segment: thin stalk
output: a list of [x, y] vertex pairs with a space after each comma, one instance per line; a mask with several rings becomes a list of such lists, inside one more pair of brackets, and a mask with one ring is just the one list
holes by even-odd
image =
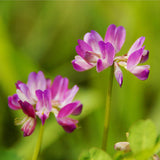
[[34, 152], [32, 159], [33, 160], [37, 160], [37, 159], [41, 145], [43, 135], [44, 125], [41, 124], [41, 125], [38, 138], [37, 141], [37, 142]]
[[113, 81], [114, 69], [114, 65], [111, 66], [109, 81], [108, 84], [108, 86], [106, 100], [105, 116], [104, 121], [104, 128], [103, 137], [102, 146], [102, 150], [106, 151], [107, 143], [108, 134], [109, 126], [109, 117], [110, 111], [111, 101], [112, 87]]

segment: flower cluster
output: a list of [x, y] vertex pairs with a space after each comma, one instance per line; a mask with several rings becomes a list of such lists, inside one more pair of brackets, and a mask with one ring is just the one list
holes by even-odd
[[78, 54], [72, 62], [74, 69], [80, 72], [83, 71], [90, 69], [96, 66], [97, 70], [97, 72], [100, 72], [110, 66], [114, 65], [114, 72], [116, 79], [120, 86], [121, 88], [123, 81], [123, 75], [120, 66], [123, 67], [134, 75], [141, 80], [145, 80], [148, 78], [150, 66], [148, 65], [138, 65], [139, 63], [143, 63], [147, 60], [149, 55], [149, 51], [144, 49], [146, 48], [143, 45], [145, 38], [146, 37], [141, 37], [135, 41], [135, 42], [131, 47], [128, 52], [128, 53], [122, 56], [115, 56], [121, 49], [125, 41], [126, 33], [125, 29], [121, 26], [117, 27], [113, 24], [108, 27], [104, 40], [102, 38], [97, 32], [92, 30], [90, 33], [86, 33], [84, 36], [84, 40], [78, 40], [78, 46], [76, 46], [76, 51]]
[[73, 119], [69, 118], [69, 115], [78, 115], [81, 113], [82, 109], [82, 104], [78, 101], [72, 101], [74, 97], [79, 89], [77, 85], [75, 85], [72, 89], [68, 89], [68, 84], [69, 82], [67, 78], [63, 78], [60, 76], [58, 76], [54, 79], [53, 84], [50, 79], [46, 79], [42, 71], [37, 72], [39, 73], [32, 72], [29, 76], [27, 84], [24, 83], [20, 81], [19, 80], [16, 84], [17, 91], [16, 89], [16, 94], [13, 95], [8, 97], [8, 103], [10, 108], [14, 110], [19, 110], [20, 108], [23, 112], [25, 116], [24, 117], [20, 122], [16, 122], [17, 125], [22, 125], [22, 131], [24, 132], [24, 136], [28, 136], [32, 134], [34, 130], [36, 125], [36, 120], [38, 116], [41, 120], [43, 126], [45, 122], [51, 112], [55, 115], [57, 122], [63, 127], [66, 132], [72, 132], [77, 126], [78, 121]]

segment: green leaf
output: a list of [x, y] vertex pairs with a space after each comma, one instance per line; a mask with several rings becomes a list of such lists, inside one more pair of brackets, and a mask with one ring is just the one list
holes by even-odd
[[153, 148], [155, 144], [157, 136], [157, 134], [155, 126], [152, 122], [151, 120], [142, 120], [140, 121], [139, 121], [132, 126], [129, 131], [129, 135], [128, 139], [130, 144], [131, 149], [133, 152], [134, 153], [138, 153], [145, 150]]
[[96, 148], [93, 148], [88, 151], [83, 152], [80, 156], [79, 160], [112, 160], [110, 156], [105, 152], [100, 149]]

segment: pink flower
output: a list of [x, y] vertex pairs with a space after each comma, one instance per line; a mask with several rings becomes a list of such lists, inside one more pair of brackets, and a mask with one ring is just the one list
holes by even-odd
[[80, 72], [83, 71], [93, 68], [95, 65], [97, 68], [97, 72], [100, 72], [105, 69], [112, 65], [113, 63], [114, 58], [115, 54], [119, 52], [125, 40], [125, 30], [122, 26], [118, 27], [117, 27], [114, 25], [110, 25], [107, 30], [104, 41], [103, 40], [101, 36], [95, 31], [92, 30], [90, 33], [86, 33], [84, 36], [84, 40], [78, 40], [78, 46], [76, 46], [76, 51], [78, 54], [72, 62], [74, 69]]
[[57, 76], [52, 85], [50, 79], [45, 79], [44, 75], [40, 70], [38, 73], [32, 72], [29, 76], [27, 84], [23, 83], [19, 81], [16, 84], [17, 92], [18, 93], [8, 97], [8, 104], [11, 109], [16, 110], [22, 109], [24, 113], [25, 117], [20, 121], [16, 121], [17, 126], [18, 125], [22, 125], [22, 126], [21, 130], [24, 132], [23, 136], [28, 136], [32, 134], [34, 130], [36, 125], [36, 120], [38, 116], [41, 120], [43, 126], [51, 111], [52, 112], [53, 112], [56, 117], [58, 123], [68, 132], [72, 132], [77, 126], [78, 121], [70, 118], [68, 116], [72, 114], [72, 115], [76, 115], [80, 114], [82, 109], [82, 105], [80, 101], [76, 101], [72, 102], [73, 99], [79, 88], [75, 85], [72, 89], [68, 89], [68, 79], [66, 78], [62, 78], [61, 76]]
[[23, 113], [24, 111], [25, 116], [20, 122], [16, 121], [17, 126], [18, 125], [22, 125], [22, 126], [21, 130], [25, 133], [22, 135], [27, 136], [31, 135], [35, 128], [36, 124], [36, 117], [37, 111], [35, 107], [38, 100], [36, 93], [37, 90], [45, 90], [47, 86], [46, 84], [46, 80], [44, 76], [43, 72], [40, 71], [37, 73], [34, 72], [30, 73], [27, 84], [23, 83], [20, 81], [19, 81], [16, 83], [17, 93], [12, 96], [9, 96], [8, 99], [8, 104], [11, 109], [15, 110], [22, 109]]
[[78, 40], [78, 46], [76, 46], [76, 51], [78, 54], [72, 62], [74, 69], [80, 72], [83, 71], [88, 70], [96, 66], [97, 70], [97, 72], [101, 72], [102, 71], [110, 66], [114, 65], [114, 71], [115, 77], [121, 88], [123, 81], [123, 75], [120, 66], [124, 67], [127, 70], [133, 74], [138, 78], [141, 80], [145, 80], [148, 78], [150, 66], [148, 65], [139, 65], [137, 64], [143, 63], [147, 61], [149, 55], [149, 51], [144, 49], [144, 47], [142, 47], [143, 43], [144, 43], [145, 37], [141, 37], [132, 45], [127, 54], [123, 56], [119, 56], [115, 57], [115, 56], [121, 49], [125, 41], [126, 33], [125, 29], [121, 26], [117, 27], [113, 24], [112, 24], [108, 27], [104, 40], [102, 38], [97, 32], [92, 30], [90, 33], [86, 33], [84, 36], [84, 40]]
[[63, 127], [66, 132], [71, 132], [75, 129], [76, 129], [78, 121], [70, 118], [67, 116], [72, 115], [78, 115], [81, 113], [82, 109], [82, 103], [81, 105], [80, 101], [73, 101], [74, 96], [75, 96], [79, 89], [77, 85], [75, 85], [72, 89], [68, 89], [68, 79], [66, 78], [62, 78], [61, 76], [57, 76], [54, 80], [53, 84], [51, 86], [50, 84], [51, 91], [51, 95], [52, 111], [54, 114], [56, 118], [58, 123]]
[[149, 71], [150, 67], [149, 65], [139, 65], [137, 64], [143, 63], [147, 60], [149, 55], [149, 51], [144, 49], [144, 47], [142, 47], [143, 43], [144, 43], [145, 37], [140, 37], [140, 38], [136, 40], [134, 44], [132, 45], [127, 54], [127, 55], [116, 57], [115, 57], [114, 61], [115, 71], [115, 75], [116, 79], [118, 82], [120, 86], [122, 86], [123, 78], [122, 72], [120, 68], [118, 67], [120, 66], [124, 67], [127, 70], [137, 77], [137, 78], [141, 80], [145, 80], [147, 79], [149, 75]]

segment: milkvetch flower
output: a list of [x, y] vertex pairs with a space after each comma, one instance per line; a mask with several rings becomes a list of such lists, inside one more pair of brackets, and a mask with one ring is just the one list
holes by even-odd
[[131, 47], [126, 55], [122, 56], [115, 57], [114, 61], [115, 71], [115, 75], [116, 79], [121, 87], [123, 81], [123, 77], [121, 69], [118, 67], [121, 66], [123, 67], [137, 77], [138, 79], [142, 80], [146, 80], [148, 78], [150, 66], [148, 65], [139, 65], [137, 64], [143, 63], [148, 60], [149, 52], [147, 49], [146, 51], [144, 46], [142, 46], [144, 42], [145, 38], [146, 37], [140, 37], [140, 38], [135, 41], [135, 42]]
[[84, 36], [84, 40], [78, 40], [78, 46], [76, 46], [76, 51], [78, 54], [72, 62], [74, 69], [80, 72], [83, 71], [93, 68], [95, 65], [97, 68], [97, 72], [101, 72], [102, 71], [110, 66], [114, 65], [114, 71], [115, 77], [121, 88], [123, 81], [123, 74], [119, 66], [123, 67], [134, 75], [141, 80], [145, 80], [148, 78], [150, 66], [148, 65], [139, 65], [137, 64], [143, 63], [147, 61], [149, 55], [149, 51], [144, 49], [146, 48], [143, 45], [145, 38], [146, 37], [141, 37], [138, 39], [136, 41], [131, 47], [128, 52], [128, 53], [122, 56], [115, 56], [121, 49], [125, 41], [126, 33], [125, 29], [121, 26], [117, 27], [113, 24], [112, 24], [108, 27], [104, 40], [102, 38], [96, 31], [91, 31], [90, 33], [86, 33]]
[[73, 86], [73, 88], [72, 89], [68, 89], [68, 82], [69, 82], [67, 78], [62, 78], [61, 76], [57, 76], [54, 80], [53, 83], [54, 84], [50, 83], [51, 95], [52, 111], [54, 114], [56, 118], [58, 123], [63, 127], [66, 132], [72, 132], [77, 126], [78, 121], [70, 118], [67, 116], [72, 115], [78, 115], [81, 113], [82, 109], [82, 103], [81, 105], [80, 101], [73, 101], [74, 96], [75, 96], [79, 89], [77, 85]]
[[8, 104], [11, 109], [16, 110], [22, 110], [24, 114], [24, 118], [15, 121], [17, 125], [22, 125], [21, 131], [22, 130], [24, 134], [22, 135], [27, 136], [28, 136], [32, 134], [35, 128], [36, 124], [36, 119], [39, 117], [41, 120], [43, 126], [46, 120], [49, 116], [51, 112], [53, 112], [56, 118], [58, 123], [68, 132], [72, 132], [77, 126], [78, 121], [70, 118], [68, 116], [72, 114], [72, 115], [76, 115], [80, 114], [82, 109], [82, 105], [80, 101], [76, 101], [72, 102], [73, 99], [79, 88], [75, 85], [72, 89], [68, 89], [68, 79], [66, 78], [62, 78], [61, 76], [57, 76], [54, 81], [51, 85], [51, 80], [45, 78], [43, 72], [39, 71], [38, 73], [32, 72], [29, 76], [27, 84], [23, 83], [20, 81], [16, 82], [17, 93], [12, 96], [8, 96]]
[[119, 52], [125, 40], [125, 29], [121, 26], [117, 27], [114, 25], [110, 25], [107, 30], [104, 41], [102, 38], [97, 32], [93, 30], [89, 33], [86, 33], [84, 36], [84, 40], [78, 40], [78, 46], [76, 46], [76, 51], [78, 54], [72, 62], [74, 69], [81, 72], [92, 68], [95, 66], [96, 66], [97, 70], [97, 72], [100, 72], [105, 69], [112, 65], [113, 63], [114, 58], [115, 54]]

